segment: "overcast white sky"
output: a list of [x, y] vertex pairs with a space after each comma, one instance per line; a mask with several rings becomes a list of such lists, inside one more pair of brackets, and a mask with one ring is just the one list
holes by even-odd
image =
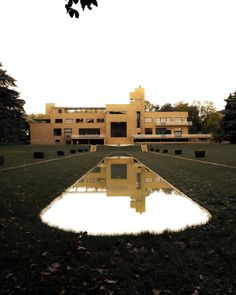
[[225, 106], [224, 98], [236, 90], [236, 19], [235, 14], [236, 0], [97, 0], [99, 6], [91, 11], [86, 10], [80, 14], [80, 19], [70, 18], [64, 8], [66, 0], [0, 0], [0, 26], [1, 30], [0, 61], [7, 72], [16, 79], [21, 96], [26, 102], [25, 109], [27, 113], [34, 113], [44, 112], [45, 102], [54, 102], [59, 106], [103, 106], [107, 103], [129, 103], [129, 93], [140, 85], [145, 88], [146, 98], [154, 104], [174, 103], [180, 101], [192, 102], [194, 100], [212, 100], [219, 110]]

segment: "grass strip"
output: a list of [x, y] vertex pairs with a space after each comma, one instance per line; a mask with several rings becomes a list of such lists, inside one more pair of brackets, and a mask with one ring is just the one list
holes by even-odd
[[[98, 152], [81, 154], [81, 157], [67, 158], [60, 161], [55, 161], [8, 171], [0, 171], [1, 216], [0, 218], [1, 234], [0, 252], [1, 278], [0, 294], [175, 294], [209, 294], [219, 295], [236, 293], [234, 261], [236, 257], [235, 245], [236, 239], [235, 223], [236, 209], [236, 175], [235, 170], [224, 167], [219, 168], [201, 163], [185, 161], [181, 159], [160, 156], [156, 153], [145, 153], [139, 152], [137, 147], [120, 148], [99, 147]], [[213, 217], [208, 224], [176, 233], [165, 232], [161, 235], [153, 235], [145, 233], [139, 235], [113, 236], [90, 236], [85, 233], [64, 232], [58, 229], [49, 227], [41, 222], [39, 215], [40, 211], [104, 157], [113, 150], [113, 155], [125, 155], [127, 151], [201, 205], [210, 211]]]

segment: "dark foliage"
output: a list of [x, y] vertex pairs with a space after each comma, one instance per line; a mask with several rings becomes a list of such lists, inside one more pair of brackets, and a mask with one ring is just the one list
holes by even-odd
[[162, 112], [169, 112], [174, 111], [174, 108], [171, 103], [168, 103], [164, 104], [164, 105], [160, 107], [159, 111]]
[[[79, 14], [78, 10], [73, 8], [73, 4], [78, 4], [79, 2], [79, 0], [66, 0], [67, 2], [67, 4], [65, 6], [67, 13], [69, 13], [70, 17], [72, 17], [79, 18]], [[83, 10], [84, 10], [86, 6], [90, 10], [92, 9], [91, 5], [98, 6], [97, 1], [95, 0], [80, 0], [80, 4]]]
[[229, 96], [226, 100], [225, 98], [226, 103], [225, 110], [222, 111], [223, 115], [223, 117], [221, 123], [223, 129], [225, 134], [225, 140], [229, 140], [230, 142], [235, 144], [236, 142], [236, 92], [234, 93], [229, 95]]
[[15, 80], [7, 74], [2, 68], [2, 64], [0, 62], [0, 142], [13, 142], [26, 141], [29, 128], [29, 126], [25, 117], [24, 104], [25, 104], [24, 100], [18, 98], [20, 93], [10, 88], [12, 87], [16, 87]]

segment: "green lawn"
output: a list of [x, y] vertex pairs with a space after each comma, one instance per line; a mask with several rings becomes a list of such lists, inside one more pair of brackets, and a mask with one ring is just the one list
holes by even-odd
[[[69, 158], [11, 170], [0, 171], [0, 224], [1, 232], [0, 255], [1, 273], [0, 282], [0, 294], [174, 294], [210, 294], [215, 295], [236, 294], [235, 270], [236, 220], [236, 169], [216, 166], [165, 156], [153, 152], [143, 153], [137, 146], [124, 148], [100, 147], [97, 153], [81, 153]], [[115, 154], [127, 151], [211, 212], [212, 218], [208, 224], [176, 233], [166, 232], [160, 235], [144, 234], [136, 236], [117, 236], [99, 237], [62, 231], [43, 224], [39, 217], [40, 211], [111, 151]], [[34, 161], [31, 153], [35, 150], [45, 151], [47, 159], [56, 157], [56, 150], [65, 148], [68, 156], [70, 147], [43, 146], [39, 147], [29, 146], [6, 147], [0, 146], [0, 155], [5, 155], [7, 163], [0, 168]], [[192, 145], [181, 145], [184, 157], [193, 157], [193, 151], [198, 148], [206, 150], [206, 160], [236, 166], [236, 147], [232, 145], [206, 145], [199, 147]], [[171, 156], [179, 146], [169, 145], [161, 145], [159, 149], [168, 148]]]
[[163, 150], [164, 149], [168, 149], [168, 154], [175, 155], [175, 150], [182, 150], [182, 154], [181, 157], [183, 157], [195, 159], [195, 156], [194, 151], [203, 150], [206, 152], [204, 158], [199, 159], [199, 160], [208, 161], [219, 163], [236, 166], [236, 145], [224, 144], [181, 144], [166, 144], [162, 145], [158, 144], [154, 145], [154, 144], [149, 146], [149, 150], [153, 148], [154, 150], [159, 149], [162, 154]]
[[[57, 151], [64, 151], [65, 155], [66, 156], [67, 156], [71, 155], [70, 150], [75, 148], [78, 153], [78, 149], [82, 147], [81, 146], [73, 145], [17, 145], [19, 146], [10, 145], [4, 146], [0, 145], [0, 156], [4, 156], [5, 158], [5, 166], [13, 166], [31, 163], [35, 162], [39, 162], [41, 160], [35, 159], [34, 160], [33, 153], [36, 152], [44, 152], [45, 156], [44, 160], [55, 158], [59, 158], [57, 156]], [[84, 148], [88, 148], [89, 151], [89, 146], [82, 146]]]

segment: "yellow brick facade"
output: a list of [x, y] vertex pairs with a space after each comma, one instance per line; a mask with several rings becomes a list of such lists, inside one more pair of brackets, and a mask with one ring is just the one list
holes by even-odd
[[56, 107], [54, 103], [46, 104], [46, 119], [42, 119], [36, 120], [30, 123], [30, 128], [31, 144], [52, 144], [56, 143], [67, 144], [108, 144], [115, 145], [158, 142], [208, 142], [211, 136], [208, 134], [189, 134], [188, 130], [192, 123], [188, 121], [188, 112], [145, 112], [145, 98], [144, 89], [140, 87], [134, 90], [136, 91], [130, 93], [130, 100], [129, 104], [108, 104], [103, 108], [98, 108]]

